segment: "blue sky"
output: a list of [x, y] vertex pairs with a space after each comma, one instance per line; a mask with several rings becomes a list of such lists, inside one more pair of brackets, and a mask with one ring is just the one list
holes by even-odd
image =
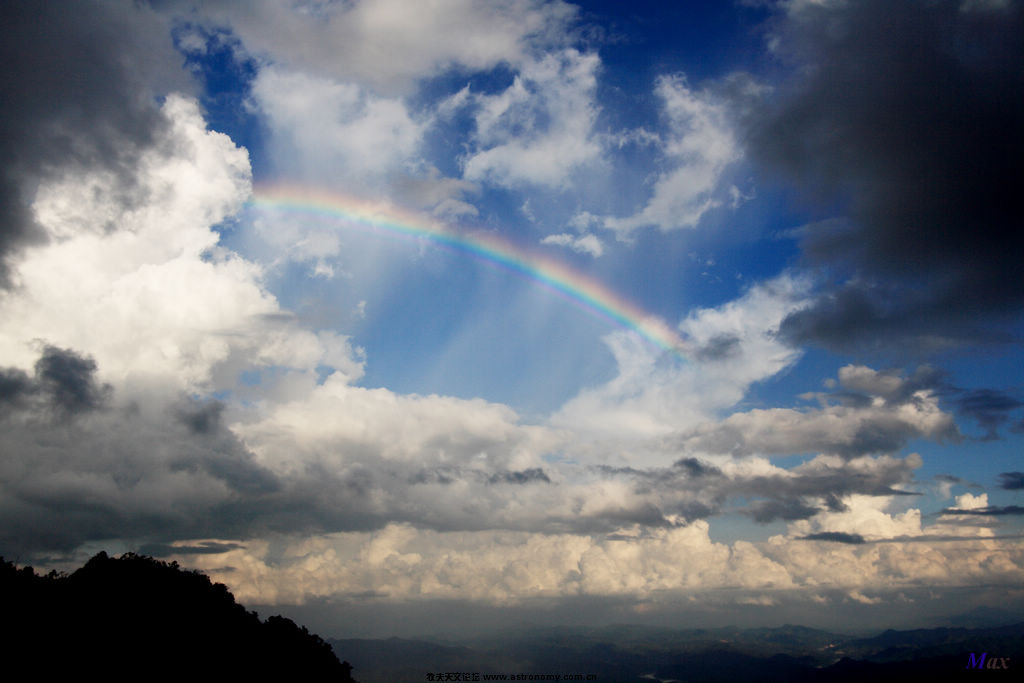
[[[44, 3], [7, 8], [5, 58], [20, 67], [3, 91], [3, 193], [0, 406], [4, 446], [0, 552], [60, 567], [100, 548], [158, 550], [227, 583], [242, 601], [314, 611], [327, 634], [345, 613], [413, 614], [436, 601], [501, 615], [529, 613], [541, 600], [554, 618], [570, 618], [580, 600], [612, 619], [667, 621], [687, 612], [743, 623], [820, 620], [823, 609], [866, 625], [909, 625], [963, 609], [947, 596], [967, 590], [981, 603], [1021, 605], [1021, 435], [1024, 431], [1019, 215], [1022, 7], [1011, 1], [618, 3], [509, 0], [262, 2]], [[538, 266], [551, 259], [614, 293], [686, 340], [675, 353], [526, 275], [442, 245], [425, 226], [474, 244], [500, 237]], [[326, 197], [335, 215], [272, 209], [258, 200], [276, 192], [299, 204]], [[403, 238], [346, 212], [357, 203], [419, 232]], [[366, 636], [399, 632], [399, 620], [381, 621]]]

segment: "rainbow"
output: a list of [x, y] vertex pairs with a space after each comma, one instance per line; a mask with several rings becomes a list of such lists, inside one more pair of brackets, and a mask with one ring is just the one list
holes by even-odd
[[251, 209], [303, 214], [337, 220], [341, 223], [364, 229], [378, 230], [394, 236], [419, 238], [474, 257], [525, 277], [562, 295], [588, 312], [635, 332], [661, 349], [683, 357], [686, 343], [673, 329], [658, 317], [648, 313], [599, 282], [546, 255], [525, 249], [491, 232], [457, 230], [452, 227], [382, 202], [374, 202], [310, 187], [280, 184], [257, 186], [247, 205]]

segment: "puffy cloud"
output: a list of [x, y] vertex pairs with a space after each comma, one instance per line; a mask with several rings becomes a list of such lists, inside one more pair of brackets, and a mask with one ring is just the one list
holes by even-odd
[[792, 3], [774, 28], [774, 44], [779, 54], [795, 66], [794, 81], [773, 104], [761, 110], [748, 137], [752, 156], [789, 179], [816, 203], [843, 206], [849, 219], [809, 225], [802, 243], [812, 262], [848, 276], [824, 287], [814, 305], [794, 313], [782, 324], [782, 332], [793, 341], [818, 343], [833, 349], [940, 348], [963, 341], [1008, 338], [1004, 324], [1013, 321], [1024, 303], [1024, 285], [1013, 274], [1023, 232], [1014, 181], [1023, 151], [1020, 138], [1006, 133], [1021, 128], [1024, 116], [1024, 85], [1019, 64], [1024, 57], [1024, 9], [1016, 2], [970, 9], [957, 0], [900, 3], [872, 2]]
[[471, 0], [444, 0], [411, 6], [400, 0], [359, 0], [355, 2], [282, 4], [273, 0], [261, 0], [240, 6], [229, 2], [205, 2], [191, 19], [230, 28], [238, 34], [249, 51], [258, 56], [266, 55], [290, 68], [338, 81], [366, 83], [377, 92], [396, 94], [409, 90], [416, 82], [454, 68], [485, 71], [504, 63], [517, 63], [530, 57], [537, 48], [563, 42], [578, 10], [561, 1], [523, 0], [504, 0], [482, 3]]
[[290, 158], [294, 168], [285, 169], [295, 176], [314, 175], [320, 183], [341, 180], [360, 189], [371, 187], [388, 174], [398, 172], [418, 162], [425, 124], [414, 120], [401, 98], [377, 96], [356, 83], [340, 82], [268, 65], [260, 70], [252, 85], [252, 101], [266, 117], [274, 143], [281, 150], [276, 154], [279, 164]]
[[556, 598], [571, 595], [647, 596], [665, 591], [730, 586], [756, 588], [789, 586], [785, 570], [769, 560], [752, 545], [741, 542], [732, 547], [710, 541], [707, 524], [699, 522], [690, 526], [656, 531], [644, 537], [604, 539], [589, 536], [478, 532], [463, 533], [422, 531], [396, 524], [371, 534], [353, 533], [293, 541], [273, 568], [266, 564], [269, 548], [262, 542], [216, 556], [189, 556], [190, 564], [208, 565], [216, 576], [214, 565], [235, 567], [226, 577], [233, 590], [250, 601], [301, 602], [313, 596], [371, 594], [390, 601], [465, 598], [496, 604], [509, 604], [536, 597]]
[[629, 333], [614, 333], [605, 339], [617, 361], [618, 375], [605, 385], [584, 390], [564, 405], [553, 418], [554, 424], [606, 435], [610, 433], [656, 436], [693, 426], [738, 402], [751, 383], [773, 375], [793, 363], [801, 354], [777, 339], [776, 326], [788, 313], [802, 305], [803, 283], [785, 275], [753, 287], [738, 299], [718, 307], [693, 311], [680, 323], [679, 328], [694, 354], [686, 362], [660, 353]]
[[522, 63], [511, 86], [498, 93], [473, 95], [466, 101], [473, 106], [475, 129], [472, 150], [462, 159], [464, 178], [504, 186], [538, 185], [562, 188], [566, 186], [573, 170], [599, 160], [601, 148], [591, 132], [597, 113], [595, 94], [600, 58], [595, 54], [584, 54], [570, 48]]
[[604, 246], [600, 239], [591, 234], [581, 235], [573, 235], [565, 233], [548, 235], [540, 241], [543, 244], [550, 244], [568, 247], [570, 249], [579, 253], [588, 254], [596, 258], [601, 256], [604, 252]]
[[828, 532], [856, 535], [866, 540], [918, 536], [922, 534], [921, 517], [920, 511], [913, 508], [897, 514], [891, 514], [885, 510], [893, 503], [894, 498], [885, 496], [866, 496], [854, 494], [845, 498], [845, 504], [843, 510], [822, 510], [812, 517], [792, 522], [789, 528], [790, 535], [807, 537], [816, 534]]
[[[510, 532], [435, 532], [396, 524], [371, 533], [355, 532], [308, 538], [286, 538], [273, 545], [260, 540], [219, 554], [180, 554], [183, 560], [226, 582], [241, 600], [258, 603], [302, 603], [318, 597], [371, 599], [375, 602], [404, 603], [463, 598], [496, 605], [515, 605], [540, 597], [547, 601], [573, 597], [611, 597], [663, 601], [699, 595], [702, 601], [728, 600], [791, 601], [795, 590], [861, 595], [871, 601], [879, 592], [911, 588], [926, 580], [932, 589], [979, 581], [1014, 585], [1024, 551], [1019, 543], [982, 538], [963, 546], [941, 543], [836, 543], [836, 539], [856, 539], [855, 533], [819, 532], [813, 540], [775, 536], [761, 544], [742, 541], [728, 544], [711, 541], [708, 524], [696, 522], [688, 526], [612, 536]], [[904, 526], [913, 527], [913, 515]]]
[[955, 507], [942, 510], [942, 516], [962, 520], [966, 517], [974, 516], [993, 517], [1012, 515], [1024, 515], [1024, 507], [1012, 505], [1008, 506], [1000, 506], [990, 505], [986, 494], [973, 495], [968, 492], [955, 498]]
[[624, 236], [641, 227], [656, 226], [664, 230], [696, 227], [706, 212], [722, 203], [718, 191], [725, 170], [742, 156], [725, 101], [710, 90], [694, 91], [682, 76], [660, 78], [656, 86], [656, 93], [661, 98], [668, 129], [661, 147], [671, 167], [659, 175], [647, 204], [634, 215], [621, 218], [609, 217], [604, 220], [604, 226]]
[[330, 332], [316, 333], [298, 328], [261, 285], [261, 268], [218, 247], [218, 235], [210, 227], [239, 209], [251, 189], [247, 154], [223, 135], [207, 130], [195, 102], [176, 95], [167, 97], [162, 110], [166, 125], [159, 145], [139, 154], [132, 191], [121, 188], [118, 176], [103, 169], [68, 169], [62, 176], [39, 187], [33, 205], [36, 221], [48, 234], [51, 243], [27, 249], [12, 272], [19, 289], [0, 304], [5, 323], [0, 328], [0, 345], [6, 358], [25, 368], [32, 362], [34, 339], [89, 352], [97, 361], [102, 377], [111, 382], [165, 382], [179, 390], [231, 388], [242, 367], [286, 366], [309, 372], [318, 365], [332, 365], [349, 376], [361, 375], [361, 362], [344, 337]]
[[974, 495], [970, 493], [965, 493], [955, 498], [956, 507], [963, 510], [967, 510], [980, 509], [988, 507], [988, 501], [987, 494]]

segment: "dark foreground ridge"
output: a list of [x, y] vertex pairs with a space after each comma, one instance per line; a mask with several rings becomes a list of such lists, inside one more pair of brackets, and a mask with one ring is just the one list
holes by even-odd
[[229, 676], [232, 681], [249, 675], [263, 681], [280, 675], [281, 680], [327, 680], [353, 683], [350, 664], [340, 662], [327, 642], [286, 618], [276, 615], [264, 621], [238, 603], [223, 584], [214, 584], [202, 573], [180, 569], [177, 565], [130, 553], [116, 559], [100, 553], [72, 574], [36, 575], [31, 567], [20, 568], [0, 558], [0, 599], [3, 603], [5, 627], [5, 665], [15, 671], [30, 672], [34, 670], [52, 680], [71, 680], [87, 672], [106, 672], [156, 678]]

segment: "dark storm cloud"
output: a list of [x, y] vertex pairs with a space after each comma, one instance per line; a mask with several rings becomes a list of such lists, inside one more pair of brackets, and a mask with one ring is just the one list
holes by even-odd
[[866, 542], [863, 536], [854, 533], [836, 532], [820, 532], [807, 535], [800, 538], [800, 540], [828, 541], [833, 542], [856, 545], [863, 544]]
[[17, 369], [0, 369], [0, 410], [1, 412], [4, 404], [19, 404], [25, 400], [32, 390], [32, 381], [26, 373]]
[[[256, 462], [254, 456], [226, 427], [212, 420], [201, 421], [206, 431], [198, 431], [180, 416], [210, 414], [211, 406], [183, 401], [170, 406], [119, 403], [111, 388], [96, 381], [97, 363], [74, 351], [50, 346], [43, 348], [32, 375], [13, 369], [0, 370], [0, 492], [0, 554], [71, 549], [86, 541], [117, 537], [165, 539], [247, 535], [262, 514], [272, 514], [274, 503], [287, 494], [277, 477]], [[249, 500], [251, 516], [243, 520], [229, 514], [238, 500]]]
[[794, 5], [774, 30], [780, 52], [794, 63], [795, 82], [778, 90], [778, 100], [752, 124], [748, 139], [751, 155], [824, 206], [845, 206], [851, 220], [820, 223], [807, 231], [802, 242], [808, 259], [844, 276], [813, 305], [790, 315], [781, 326], [782, 335], [796, 342], [814, 342], [835, 349], [886, 348], [903, 341], [919, 348], [967, 339], [996, 339], [1001, 322], [1012, 322], [1024, 303], [1024, 280], [1018, 276], [1024, 237], [1019, 197], [1024, 165], [1024, 2], [965, 4], [959, 0], [869, 1]]
[[1020, 490], [1024, 489], [1024, 472], [1006, 472], [999, 475], [1000, 483], [1000, 488], [1007, 490]]
[[94, 360], [79, 355], [73, 351], [46, 346], [41, 357], [35, 364], [36, 380], [41, 390], [49, 399], [53, 406], [65, 414], [72, 415], [97, 409], [102, 406], [110, 392], [110, 386], [100, 386], [95, 379], [96, 365]]
[[0, 62], [5, 66], [0, 85], [0, 155], [4, 163], [0, 173], [0, 286], [9, 286], [9, 258], [21, 245], [43, 238], [33, 221], [29, 208], [37, 185], [48, 177], [69, 170], [92, 168], [119, 175], [127, 200], [132, 192], [134, 163], [140, 151], [155, 143], [165, 123], [154, 98], [172, 88], [187, 89], [188, 85], [162, 22], [142, 4], [125, 2], [63, 1], [52, 0], [45, 2], [0, 2]]
[[33, 376], [14, 368], [0, 369], [0, 416], [4, 416], [5, 410], [29, 409], [40, 417], [66, 418], [102, 408], [110, 395], [110, 386], [98, 384], [95, 377], [96, 365], [92, 359], [78, 354], [72, 350], [46, 346], [35, 364]]

